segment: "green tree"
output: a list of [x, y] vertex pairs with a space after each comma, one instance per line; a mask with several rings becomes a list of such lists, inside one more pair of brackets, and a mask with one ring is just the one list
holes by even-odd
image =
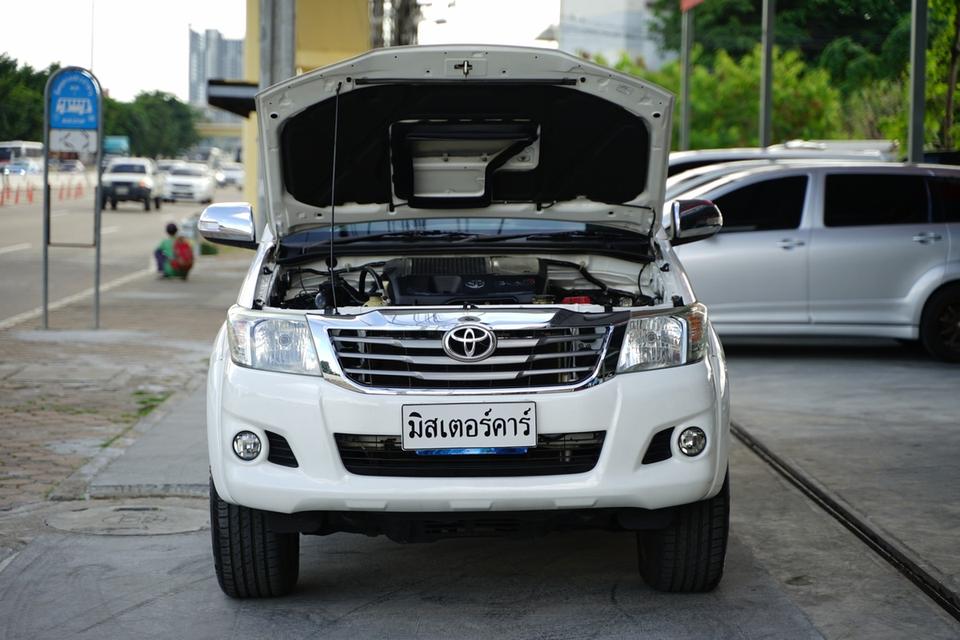
[[[960, 65], [960, 20], [956, 0], [931, 0], [929, 8], [929, 44], [926, 56], [924, 142], [925, 149], [953, 150], [960, 139], [960, 110], [956, 94], [958, 69]], [[865, 84], [850, 94], [845, 110], [845, 128], [852, 137], [879, 137], [898, 140], [904, 150], [907, 144], [909, 107], [909, 66], [905, 53], [897, 74], [892, 80], [883, 80]]]
[[[197, 115], [191, 107], [170, 94], [161, 92], [146, 92], [138, 95], [132, 102], [126, 103], [104, 96], [104, 130], [106, 135], [126, 135], [130, 137], [132, 153], [145, 156], [175, 156], [196, 143], [199, 138], [195, 126]], [[44, 70], [35, 70], [28, 65], [18, 65], [17, 60], [0, 53], [0, 140], [16, 139], [43, 140], [43, 94], [48, 77], [60, 67], [55, 64]]]
[[[778, 0], [776, 4], [775, 25], [775, 44], [787, 49], [800, 51], [804, 59], [829, 69], [833, 82], [846, 94], [877, 78], [894, 78], [900, 74], [908, 52], [910, 31], [910, 0]], [[723, 50], [737, 58], [753, 50], [761, 37], [762, 0], [711, 0], [695, 7], [695, 43], [702, 45], [708, 62], [715, 51]], [[655, 18], [652, 30], [664, 50], [679, 51], [680, 23], [679, 3], [675, 0], [654, 0], [652, 6]]]
[[42, 140], [43, 132], [43, 97], [45, 86], [50, 74], [58, 69], [60, 65], [52, 65], [44, 70], [36, 70], [28, 65], [18, 65], [17, 61], [5, 54], [0, 54], [0, 140], [20, 139], [25, 140]]
[[[714, 148], [736, 146], [754, 146], [758, 144], [759, 83], [760, 51], [758, 46], [738, 60], [723, 51], [718, 51], [708, 63], [704, 59], [702, 46], [694, 49], [691, 77], [691, 148]], [[833, 85], [826, 70], [806, 66], [799, 51], [784, 51], [775, 47], [773, 66], [774, 79], [772, 128], [774, 140], [836, 137], [842, 130], [840, 93]], [[679, 91], [680, 69], [676, 61], [655, 72], [647, 70], [624, 57], [615, 65], [618, 70], [640, 76], [675, 92]], [[674, 138], [678, 139], [679, 118], [674, 118]]]
[[157, 91], [139, 94], [131, 104], [132, 113], [129, 121], [136, 127], [127, 133], [131, 139], [131, 149], [135, 154], [149, 156], [175, 156], [199, 141], [195, 126], [197, 115], [191, 107], [170, 94]]

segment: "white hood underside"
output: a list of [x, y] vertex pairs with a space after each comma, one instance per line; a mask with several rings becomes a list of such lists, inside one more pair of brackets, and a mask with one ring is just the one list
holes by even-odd
[[[372, 221], [454, 217], [537, 218], [599, 223], [645, 233], [659, 226], [664, 193], [673, 96], [657, 86], [558, 51], [518, 47], [456, 45], [395, 48], [372, 51], [351, 60], [316, 70], [266, 89], [257, 96], [257, 110], [264, 157], [268, 220], [278, 238], [306, 228], [330, 225], [332, 199], [337, 224]], [[469, 88], [494, 96], [499, 109], [477, 113], [464, 108], [462, 116], [446, 110], [442, 119], [425, 112], [397, 121], [358, 117], [358, 109], [369, 107], [374, 117], [386, 113], [369, 106], [389, 91], [403, 90], [407, 96]], [[596, 159], [578, 168], [572, 157], [564, 157], [565, 166], [556, 167], [569, 134], [572, 146], [606, 125], [594, 114], [617, 113], [621, 125], [640, 134], [641, 145], [619, 139], [614, 131], [605, 143], [614, 153], [598, 149]], [[505, 96], [526, 95], [544, 85], [548, 103], [555, 96], [577, 98], [569, 104], [595, 105], [599, 110], [571, 113], [550, 112], [550, 123], [531, 117], [504, 118], [502, 107]], [[318, 113], [324, 127], [337, 120], [337, 186], [330, 198], [332, 146], [320, 135], [315, 146], [303, 135], [293, 136], [291, 132], [310, 131], [301, 124]], [[578, 179], [587, 195], [563, 188], [565, 183], [576, 189]], [[518, 99], [516, 113], [525, 114], [529, 105]], [[399, 150], [410, 153], [405, 166]], [[599, 193], [605, 200], [591, 199], [589, 193]], [[410, 139], [397, 139], [402, 129]], [[603, 169], [602, 162], [611, 161], [610, 170]], [[543, 177], [565, 175], [563, 181]], [[586, 97], [561, 92], [582, 92]]]

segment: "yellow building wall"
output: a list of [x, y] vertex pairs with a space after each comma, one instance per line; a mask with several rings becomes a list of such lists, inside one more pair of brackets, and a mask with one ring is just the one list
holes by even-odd
[[[359, 54], [369, 49], [370, 31], [368, 0], [296, 0], [296, 44], [295, 59], [296, 73], [300, 74]], [[257, 203], [258, 167], [257, 126], [255, 113], [243, 123], [242, 142], [243, 163], [245, 167], [244, 200], [251, 203]], [[246, 0], [246, 33], [244, 49], [244, 71], [246, 81], [255, 83], [259, 82], [259, 68], [260, 50], [259, 43], [260, 25], [259, 0]]]

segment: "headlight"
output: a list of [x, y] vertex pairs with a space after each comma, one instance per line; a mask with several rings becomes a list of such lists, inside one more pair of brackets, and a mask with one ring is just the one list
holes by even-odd
[[707, 336], [707, 312], [704, 306], [698, 303], [671, 313], [636, 317], [629, 320], [620, 353], [617, 372], [622, 373], [678, 366], [698, 361], [703, 358], [706, 352]]
[[312, 337], [305, 318], [274, 316], [232, 309], [228, 316], [228, 336], [232, 360], [239, 365], [255, 369], [300, 374], [319, 375], [320, 368]]

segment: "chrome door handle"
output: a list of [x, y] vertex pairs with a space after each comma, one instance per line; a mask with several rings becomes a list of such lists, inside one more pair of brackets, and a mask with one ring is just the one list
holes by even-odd
[[781, 240], [777, 243], [780, 248], [786, 250], [790, 250], [795, 248], [804, 246], [806, 242], [799, 240], [786, 238]]
[[927, 244], [932, 242], [941, 240], [943, 238], [940, 234], [933, 232], [924, 232], [914, 235], [912, 238], [913, 241], [923, 244]]

